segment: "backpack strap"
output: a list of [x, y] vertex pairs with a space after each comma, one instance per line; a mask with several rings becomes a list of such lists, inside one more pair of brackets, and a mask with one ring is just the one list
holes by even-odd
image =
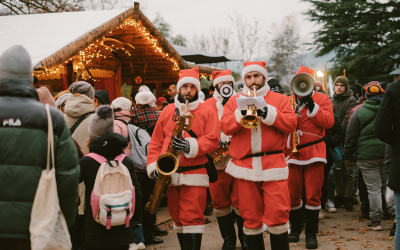
[[120, 162], [122, 162], [126, 156], [125, 154], [121, 154], [117, 156], [114, 160]]
[[73, 134], [80, 124], [88, 117], [95, 112], [90, 112], [88, 113], [87, 113], [81, 116], [79, 120], [76, 122], [75, 123], [70, 129], [70, 132], [72, 136]]
[[114, 119], [122, 122], [126, 125], [128, 125], [128, 122], [124, 121], [126, 120], [118, 119]]
[[106, 158], [98, 154], [94, 153], [87, 153], [89, 154], [84, 155], [91, 158], [97, 161], [98, 163], [103, 164], [103, 163], [109, 161]]

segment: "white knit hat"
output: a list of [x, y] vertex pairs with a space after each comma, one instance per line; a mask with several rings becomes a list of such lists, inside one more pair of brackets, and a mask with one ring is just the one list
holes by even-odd
[[118, 97], [112, 101], [111, 106], [113, 109], [117, 109], [120, 108], [122, 110], [130, 110], [132, 106], [132, 102], [128, 99], [124, 97]]
[[147, 104], [151, 106], [152, 107], [154, 107], [156, 100], [156, 99], [152, 92], [148, 91], [143, 91], [136, 94], [135, 99], [136, 103], [139, 104], [143, 105]]
[[138, 92], [149, 91], [151, 90], [145, 85], [141, 85], [143, 86], [140, 86]]

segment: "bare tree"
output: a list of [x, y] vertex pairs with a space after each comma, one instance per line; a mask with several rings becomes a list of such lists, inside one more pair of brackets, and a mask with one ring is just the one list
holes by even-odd
[[0, 0], [0, 15], [14, 15], [27, 14], [57, 12], [74, 11], [83, 10], [83, 0]]

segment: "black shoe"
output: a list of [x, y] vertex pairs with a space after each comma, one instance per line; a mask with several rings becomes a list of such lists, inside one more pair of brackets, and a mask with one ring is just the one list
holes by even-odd
[[392, 226], [390, 230], [390, 236], [395, 236], [396, 228], [396, 223], [395, 221], [392, 225]]
[[144, 230], [143, 233], [144, 233], [144, 237], [145, 241], [144, 244], [147, 245], [159, 244], [163, 243], [163, 240], [158, 238], [155, 238], [153, 234], [152, 230]]
[[306, 248], [309, 249], [314, 249], [318, 248], [318, 244], [316, 235], [318, 232], [318, 227], [319, 219], [318, 221], [319, 210], [310, 210], [306, 209], [306, 215], [307, 219], [306, 224], [306, 231], [305, 229], [306, 237]]
[[346, 210], [350, 210], [354, 209], [352, 202], [352, 198], [350, 197], [344, 197], [345, 208]]
[[236, 214], [237, 220], [238, 232], [238, 236], [242, 249], [243, 250], [248, 250], [247, 237], [248, 236], [244, 234], [243, 229], [244, 219], [240, 216]]
[[232, 222], [232, 215], [231, 213], [229, 214], [221, 217], [217, 217], [218, 222], [222, 238], [224, 239], [224, 243], [222, 247], [222, 250], [234, 250], [236, 247], [236, 232], [234, 226]]
[[185, 245], [185, 240], [187, 235], [182, 233], [177, 233], [178, 240], [181, 248], [181, 250], [186, 250]]
[[334, 201], [333, 201], [335, 205], [336, 208], [345, 204], [344, 201], [344, 195], [337, 195], [336, 197], [335, 195]]
[[205, 218], [205, 223], [203, 224], [210, 224], [212, 222], [207, 218]]
[[201, 248], [201, 246], [202, 234], [198, 234], [199, 233], [195, 234], [186, 234], [185, 237], [185, 246], [184, 250], [200, 250]]
[[206, 206], [203, 214], [206, 216], [211, 216], [213, 212], [213, 210], [212, 201], [207, 201], [206, 204]]
[[288, 238], [288, 234], [287, 232], [282, 234], [277, 235], [270, 233], [271, 250], [289, 250], [289, 243]]
[[[288, 242], [293, 242], [295, 243], [299, 241], [299, 237], [302, 231], [302, 210], [301, 208], [299, 209], [290, 211], [289, 216], [289, 220], [291, 224], [291, 231], [288, 240], [290, 241]], [[318, 212], [320, 211], [318, 210], [317, 210]]]
[[153, 235], [156, 236], [164, 236], [168, 235], [168, 234], [167, 230], [163, 230], [161, 229], [157, 226], [155, 226], [154, 228], [153, 226], [152, 232], [153, 230]]
[[359, 204], [357, 199], [355, 195], [353, 193], [352, 200], [352, 204], [354, 205], [358, 205]]
[[259, 234], [257, 235], [247, 235], [247, 239], [248, 247], [249, 250], [265, 250], [264, 240], [263, 238], [263, 234]]

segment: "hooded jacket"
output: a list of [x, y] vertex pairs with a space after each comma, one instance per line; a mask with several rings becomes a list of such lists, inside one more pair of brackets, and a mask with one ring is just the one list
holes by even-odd
[[[0, 238], [30, 239], [29, 228], [32, 206], [40, 177], [46, 166], [47, 150], [47, 117], [44, 105], [38, 101], [38, 96], [34, 87], [20, 80], [9, 79], [0, 82], [0, 123], [0, 170]], [[55, 108], [50, 107], [50, 113], [52, 118], [54, 133], [55, 163], [57, 189], [61, 210], [64, 215], [69, 229], [74, 224], [75, 220], [78, 202], [78, 184], [80, 169], [78, 163], [77, 151], [68, 129], [63, 120], [62, 113]]]
[[342, 94], [337, 95], [339, 94], [334, 93], [333, 97], [332, 102], [335, 107], [337, 111], [337, 113], [336, 113], [339, 117], [342, 123], [341, 124], [343, 130], [345, 131], [347, 127], [348, 119], [349, 114], [352, 109], [357, 106], [357, 99], [353, 96], [352, 92], [349, 88]]
[[[98, 170], [100, 165], [97, 161], [85, 155], [80, 161], [81, 171], [80, 178], [80, 182], [84, 182], [86, 187], [85, 200], [86, 206], [85, 211], [84, 234], [84, 246], [90, 248], [109, 248], [126, 245], [130, 244], [134, 242], [133, 226], [133, 222], [141, 223], [142, 219], [142, 195], [140, 187], [134, 168], [133, 161], [126, 156], [122, 162], [129, 170], [135, 190], [135, 211], [133, 216], [130, 221], [130, 225], [127, 229], [125, 225], [117, 226], [112, 226], [111, 229], [107, 229], [104, 225], [98, 223], [94, 220], [90, 200]], [[119, 134], [114, 133], [110, 134], [107, 134], [90, 143], [90, 152], [98, 154], [104, 157], [108, 160], [114, 160], [115, 157], [123, 153], [123, 149], [127, 146], [128, 142], [126, 138]]]

